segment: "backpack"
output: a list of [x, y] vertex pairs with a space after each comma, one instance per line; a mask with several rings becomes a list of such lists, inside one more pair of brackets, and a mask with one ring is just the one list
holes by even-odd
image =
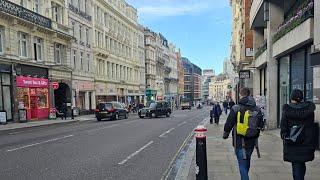
[[249, 138], [256, 138], [258, 137], [260, 132], [259, 123], [259, 113], [257, 110], [253, 110], [240, 108], [240, 109], [237, 113], [237, 122], [236, 129], [237, 135], [240, 135]]

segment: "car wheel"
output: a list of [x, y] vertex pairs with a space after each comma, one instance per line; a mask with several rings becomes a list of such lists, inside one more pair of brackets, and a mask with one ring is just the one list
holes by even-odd
[[145, 117], [143, 116], [139, 116], [139, 118], [143, 119]]
[[171, 113], [169, 112], [167, 112], [166, 115], [166, 117], [170, 117]]
[[115, 116], [115, 120], [119, 120], [119, 115], [118, 112]]
[[156, 118], [156, 115], [154, 111], [152, 114], [151, 112], [151, 118]]

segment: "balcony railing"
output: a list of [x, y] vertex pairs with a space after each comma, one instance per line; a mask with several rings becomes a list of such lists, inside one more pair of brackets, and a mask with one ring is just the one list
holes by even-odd
[[313, 0], [309, 0], [302, 4], [299, 9], [297, 9], [295, 13], [294, 12], [291, 18], [287, 18], [287, 20], [282, 23], [278, 28], [277, 32], [276, 33], [273, 37], [273, 43], [274, 43], [280, 39], [292, 30], [294, 29], [308, 19], [314, 16], [314, 4]]
[[39, 14], [29, 10], [23, 7], [11, 2], [7, 0], [1, 0], [0, 3], [0, 11], [25, 20], [40, 26], [51, 29], [52, 27], [52, 23], [50, 19], [43, 16]]
[[263, 41], [265, 42], [259, 47], [257, 49], [254, 56], [255, 58], [255, 59], [259, 57], [261, 54], [267, 50], [267, 41]]
[[69, 4], [69, 9], [73, 12], [81, 16], [86, 19], [86, 20], [91, 21], [92, 17], [84, 12], [80, 10], [76, 7], [71, 4]]

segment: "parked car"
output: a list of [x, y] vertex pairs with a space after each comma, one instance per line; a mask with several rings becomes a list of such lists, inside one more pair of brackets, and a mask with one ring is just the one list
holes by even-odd
[[160, 101], [158, 102], [154, 102], [149, 105], [149, 107], [140, 109], [138, 113], [139, 117], [142, 118], [146, 117], [155, 118], [161, 116], [163, 116], [170, 117], [170, 116], [172, 112], [171, 108], [169, 103], [164, 101]]
[[118, 120], [122, 118], [127, 119], [128, 117], [129, 112], [128, 111], [121, 103], [117, 102], [102, 102], [98, 104], [95, 111], [95, 115], [98, 121], [100, 121], [103, 119]]

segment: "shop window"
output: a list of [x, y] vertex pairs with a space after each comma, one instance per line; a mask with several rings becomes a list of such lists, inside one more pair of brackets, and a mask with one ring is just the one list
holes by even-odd
[[313, 66], [312, 68], [311, 64], [310, 49], [309, 49], [306, 56], [306, 93], [305, 97], [307, 101], [313, 101]]
[[19, 104], [19, 108], [28, 108], [30, 107], [29, 102], [29, 88], [17, 88], [17, 99]]
[[27, 57], [27, 34], [25, 33], [19, 32], [19, 55], [22, 57]]
[[37, 88], [36, 92], [37, 90], [38, 102], [38, 108], [48, 108], [48, 89], [46, 88]]
[[43, 57], [42, 59], [43, 55], [43, 40], [41, 38], [35, 37], [34, 42], [34, 57], [36, 61], [42, 61]]
[[4, 49], [3, 51], [4, 37], [4, 28], [3, 30], [0, 26], [0, 53], [3, 53]]
[[291, 58], [291, 89], [299, 89], [303, 91], [304, 91], [305, 77], [304, 73], [305, 71], [305, 50], [292, 54]]

